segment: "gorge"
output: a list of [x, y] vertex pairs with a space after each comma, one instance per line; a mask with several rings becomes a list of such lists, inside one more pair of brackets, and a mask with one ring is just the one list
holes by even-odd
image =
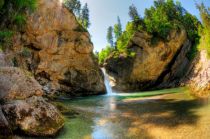
[[134, 4], [128, 8], [132, 20], [127, 23], [124, 32], [118, 16], [118, 23], [108, 29], [107, 35], [108, 45], [98, 53], [94, 53], [94, 47], [91, 36], [87, 30], [90, 25], [88, 4], [82, 6], [79, 0], [32, 0], [28, 1], [16, 0], [0, 0], [0, 138], [35, 139], [49, 138], [62, 139], [116, 139], [187, 138], [210, 138], [210, 103], [209, 99], [210, 91], [210, 63], [209, 56], [210, 40], [210, 9], [203, 4], [197, 4], [202, 22], [195, 16], [182, 7], [181, 3], [170, 0], [158, 0], [149, 8], [145, 9], [145, 17], [140, 17]]

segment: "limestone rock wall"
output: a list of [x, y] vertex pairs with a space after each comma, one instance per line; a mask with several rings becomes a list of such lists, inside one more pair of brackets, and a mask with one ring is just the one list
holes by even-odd
[[186, 56], [186, 55], [192, 45], [189, 41], [185, 30], [179, 31], [172, 31], [169, 35], [167, 41], [159, 40], [154, 41], [153, 43], [152, 36], [145, 32], [139, 32], [135, 33], [128, 46], [127, 46], [129, 50], [136, 53], [135, 57], [130, 57], [122, 58], [124, 57], [115, 58], [112, 56], [109, 57], [106, 62], [105, 67], [108, 73], [116, 79], [116, 85], [114, 88], [118, 90], [130, 91], [133, 90], [145, 90], [157, 88], [163, 88], [174, 87], [178, 85], [181, 77], [185, 74], [185, 69], [190, 63]]
[[103, 81], [103, 75], [96, 61], [93, 56], [93, 45], [90, 39], [90, 35], [77, 21], [74, 15], [70, 12], [57, 0], [38, 0], [38, 5], [36, 11], [32, 13], [28, 12], [28, 17], [26, 26], [25, 31], [16, 34], [14, 38], [13, 51], [15, 56], [13, 60], [16, 66], [27, 70], [32, 72], [35, 76], [35, 77], [43, 87], [44, 90], [49, 93], [60, 92], [65, 92], [72, 96], [86, 95], [95, 94], [105, 93], [105, 89]]
[[210, 61], [207, 56], [207, 52], [205, 50], [201, 50], [191, 65], [190, 69], [188, 70], [188, 74], [186, 76], [187, 83], [189, 87], [193, 93], [195, 95], [199, 97], [204, 97], [209, 96], [210, 92]]

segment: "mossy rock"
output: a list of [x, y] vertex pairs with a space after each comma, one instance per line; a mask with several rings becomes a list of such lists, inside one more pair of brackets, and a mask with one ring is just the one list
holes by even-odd
[[41, 97], [34, 97], [36, 96], [23, 100], [18, 100], [12, 101], [8, 104], [3, 105], [3, 110], [5, 114], [5, 116], [8, 120], [11, 127], [13, 127], [13, 130], [19, 129], [19, 130], [27, 135], [38, 136], [52, 136], [56, 134], [64, 125], [64, 118], [58, 110], [51, 104], [47, 102]]

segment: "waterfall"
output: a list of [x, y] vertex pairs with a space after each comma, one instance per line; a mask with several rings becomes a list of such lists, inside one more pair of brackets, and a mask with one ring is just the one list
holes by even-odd
[[107, 93], [108, 97], [109, 96], [113, 95], [112, 86], [111, 88], [109, 77], [106, 72], [104, 68], [102, 68], [102, 69], [104, 76], [104, 81]]

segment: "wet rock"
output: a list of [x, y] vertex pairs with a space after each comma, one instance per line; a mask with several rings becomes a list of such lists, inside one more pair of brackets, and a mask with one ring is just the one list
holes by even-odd
[[25, 134], [37, 136], [47, 136], [56, 134], [63, 126], [64, 124], [64, 120], [60, 113], [54, 106], [49, 103], [48, 103], [41, 97], [34, 96], [23, 100], [15, 100], [7, 102], [2, 108], [13, 130], [18, 129], [19, 129], [25, 133]]

